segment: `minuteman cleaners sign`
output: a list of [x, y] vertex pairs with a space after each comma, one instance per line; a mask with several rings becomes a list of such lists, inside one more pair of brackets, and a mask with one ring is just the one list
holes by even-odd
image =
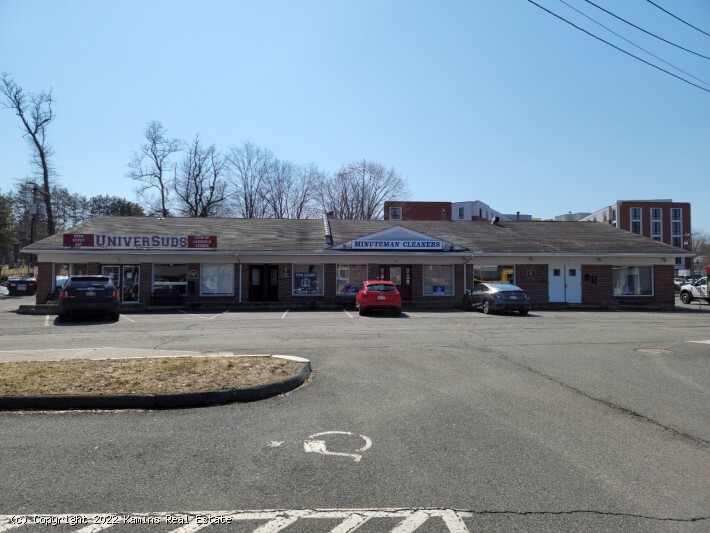
[[446, 241], [398, 225], [375, 233], [356, 238], [333, 247], [334, 250], [369, 251], [428, 252], [455, 251], [462, 250], [461, 247]]
[[193, 249], [211, 249], [217, 247], [217, 236], [177, 235], [148, 235], [142, 234], [138, 235], [124, 234], [120, 235], [102, 234], [63, 234], [63, 245], [70, 248], [85, 247], [110, 248], [128, 248]]
[[444, 247], [442, 241], [438, 240], [387, 240], [365, 239], [356, 239], [352, 241], [352, 248], [355, 250], [408, 250], [440, 250]]

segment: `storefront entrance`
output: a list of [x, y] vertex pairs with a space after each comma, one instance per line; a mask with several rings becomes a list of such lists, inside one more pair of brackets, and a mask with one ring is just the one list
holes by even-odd
[[278, 265], [250, 265], [249, 278], [249, 302], [274, 302], [278, 301]]
[[140, 297], [140, 266], [136, 265], [122, 265], [112, 266], [102, 266], [102, 275], [110, 276], [114, 284], [119, 290], [120, 297], [122, 303], [139, 303]]
[[380, 279], [389, 280], [395, 284], [401, 295], [403, 301], [411, 301], [412, 297], [411, 280], [411, 265], [380, 265]]
[[549, 265], [549, 273], [548, 277], [549, 287], [549, 302], [564, 302], [577, 304], [581, 302], [581, 265], [572, 266], [560, 265]]

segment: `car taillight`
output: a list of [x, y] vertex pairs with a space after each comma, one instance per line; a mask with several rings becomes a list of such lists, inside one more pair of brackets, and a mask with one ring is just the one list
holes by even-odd
[[115, 289], [113, 294], [113, 298], [117, 300], [119, 299], [119, 290], [117, 289]]
[[68, 294], [67, 290], [61, 290], [60, 294], [60, 298], [63, 299], [68, 299]]

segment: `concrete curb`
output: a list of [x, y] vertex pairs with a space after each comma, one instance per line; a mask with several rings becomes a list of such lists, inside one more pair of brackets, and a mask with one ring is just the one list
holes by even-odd
[[282, 394], [295, 389], [304, 383], [311, 373], [311, 365], [308, 361], [302, 363], [295, 375], [280, 381], [246, 388], [176, 394], [122, 395], [86, 395], [26, 396], [22, 397], [0, 396], [0, 410], [60, 410], [81, 409], [85, 410], [102, 409], [168, 409], [201, 407], [226, 404], [236, 402], [251, 402]]

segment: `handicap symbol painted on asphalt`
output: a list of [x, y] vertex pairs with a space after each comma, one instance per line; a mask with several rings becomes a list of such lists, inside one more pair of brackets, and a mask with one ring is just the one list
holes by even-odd
[[370, 438], [364, 435], [358, 435], [366, 443], [354, 453], [335, 452], [327, 449], [325, 440], [317, 439], [320, 437], [331, 435], [355, 435], [351, 432], [337, 431], [328, 431], [315, 434], [308, 437], [309, 440], [304, 441], [304, 450], [309, 453], [318, 453], [323, 455], [340, 456], [352, 458], [355, 462], [359, 462], [362, 458], [361, 452], [368, 450], [372, 446], [372, 442]]

